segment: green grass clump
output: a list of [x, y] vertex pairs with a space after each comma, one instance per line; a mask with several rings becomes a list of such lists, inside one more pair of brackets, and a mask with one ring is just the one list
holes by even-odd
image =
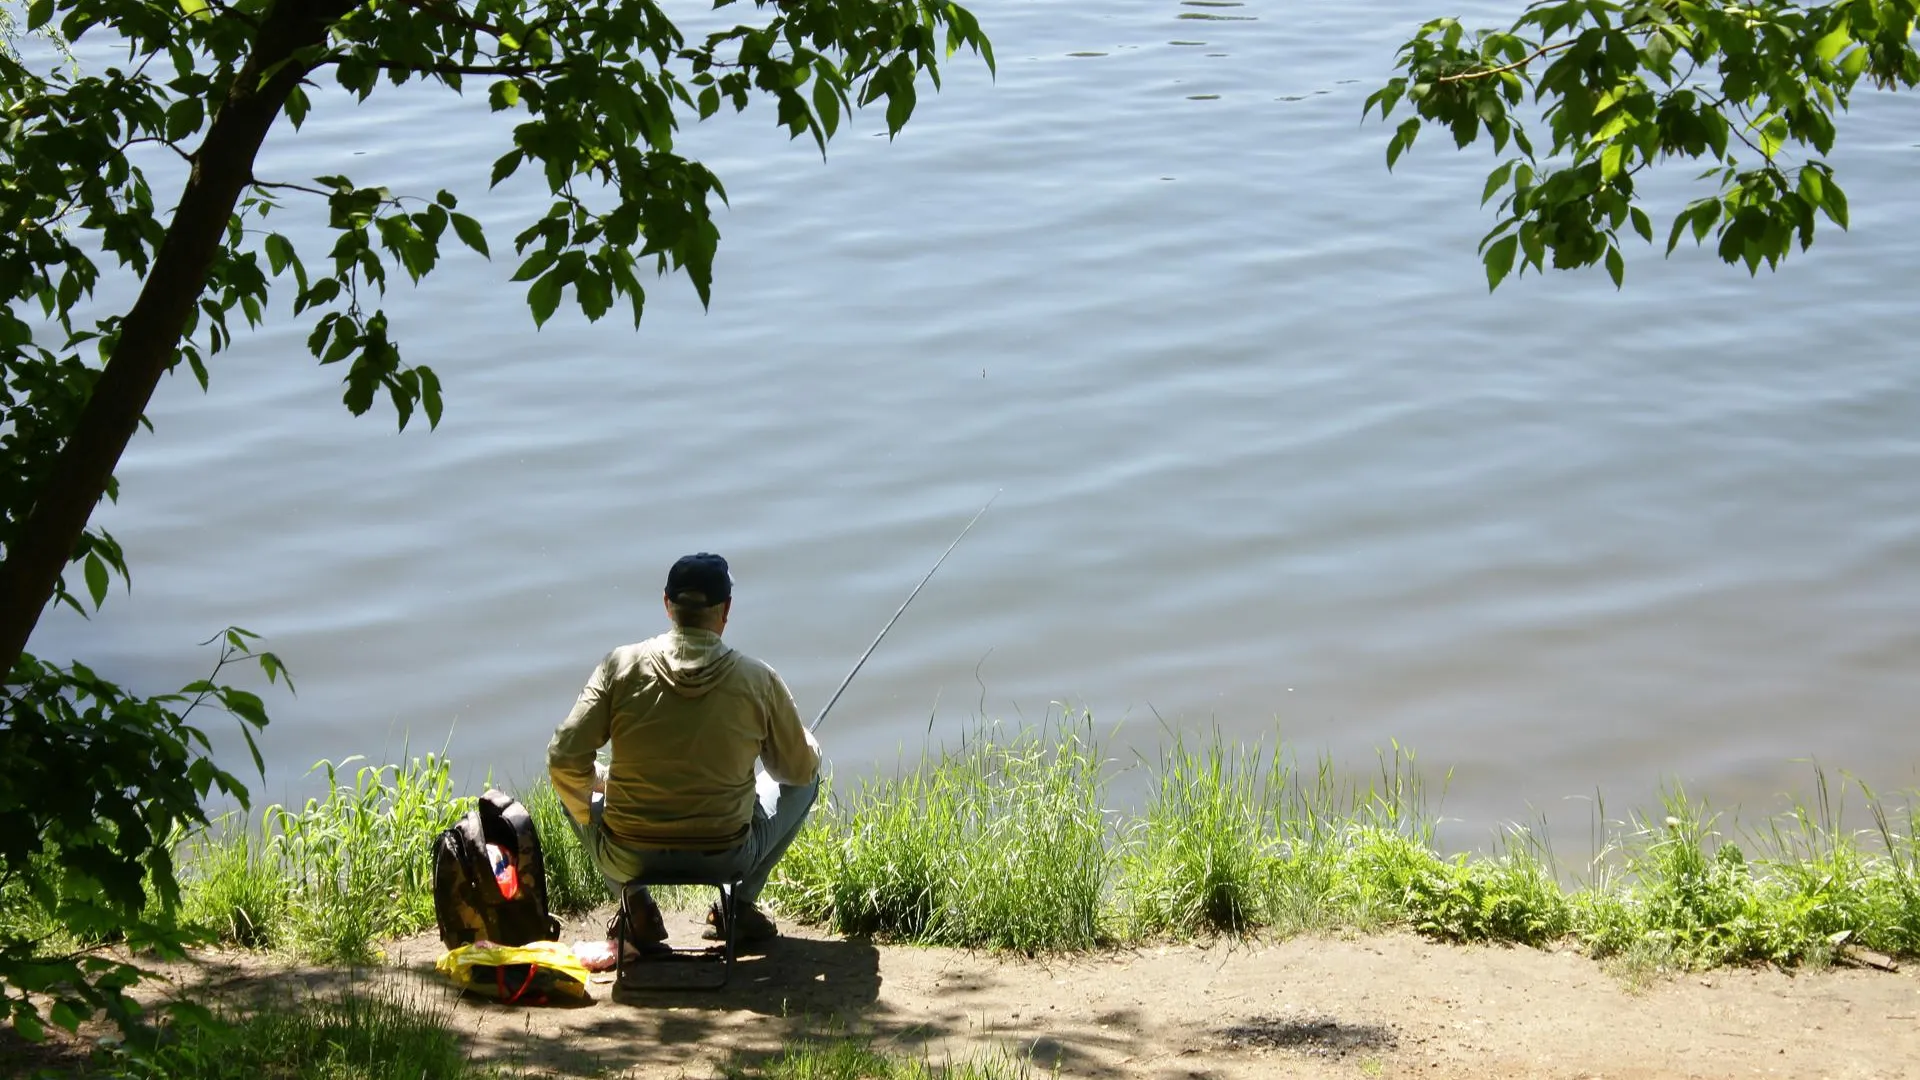
[[124, 1048], [106, 1059], [99, 1075], [125, 1080], [345, 1080], [479, 1080], [499, 1075], [495, 1069], [472, 1065], [452, 1028], [451, 1004], [425, 1005], [393, 991], [350, 992], [342, 996], [269, 1002], [247, 1013], [176, 1018], [171, 1035], [150, 1049]]
[[1428, 837], [1364, 826], [1351, 833], [1342, 889], [1359, 892], [1350, 907], [1356, 924], [1400, 922], [1427, 936], [1446, 941], [1498, 941], [1538, 946], [1563, 936], [1570, 926], [1571, 907], [1548, 863], [1527, 847], [1512, 848], [1496, 858], [1475, 860], [1464, 853], [1447, 859], [1434, 850]]
[[572, 915], [586, 912], [612, 899], [606, 884], [574, 829], [563, 803], [549, 781], [542, 779], [535, 783], [523, 800], [532, 818], [540, 840], [547, 880], [550, 908], [557, 914]]
[[1200, 932], [1238, 932], [1267, 921], [1264, 913], [1266, 886], [1276, 857], [1271, 784], [1264, 775], [1260, 749], [1228, 751], [1216, 733], [1204, 751], [1191, 750], [1181, 736], [1161, 758], [1153, 791], [1121, 866], [1128, 904], [1123, 919], [1131, 935], [1179, 935]]
[[1003, 1051], [960, 1061], [939, 1062], [877, 1051], [867, 1040], [843, 1037], [828, 1039], [798, 1039], [787, 1044], [779, 1054], [755, 1066], [733, 1065], [724, 1070], [730, 1080], [1028, 1080], [1032, 1075], [1031, 1063]]
[[316, 961], [358, 963], [375, 959], [383, 940], [433, 926], [432, 840], [471, 807], [472, 799], [453, 796], [449, 762], [431, 754], [403, 765], [361, 766], [348, 781], [341, 771], [358, 758], [317, 764], [327, 778], [327, 793], [296, 810], [277, 805], [266, 809], [258, 835], [227, 821], [219, 832], [198, 837], [186, 844], [182, 890], [182, 917], [224, 942], [249, 947], [282, 948]]
[[270, 847], [230, 816], [221, 821], [217, 832], [202, 835], [188, 844], [184, 862], [193, 869], [182, 892], [182, 921], [212, 931], [218, 940], [248, 948], [273, 948], [282, 944], [281, 937], [287, 927], [293, 884], [266, 848]]
[[1864, 786], [1876, 827], [1863, 833], [1846, 830], [1824, 773], [1816, 773], [1816, 806], [1797, 805], [1742, 843], [1722, 833], [1720, 817], [1677, 788], [1666, 796], [1660, 820], [1637, 815], [1613, 837], [1601, 860], [1606, 873], [1576, 898], [1573, 932], [1596, 957], [1622, 960], [1631, 968], [1701, 969], [1730, 964], [1769, 962], [1784, 965], [1825, 965], [1845, 946], [1859, 946], [1895, 955], [1920, 953], [1920, 844], [1916, 844], [1913, 809], [1898, 818]]
[[471, 808], [472, 800], [453, 796], [449, 762], [430, 754], [401, 766], [362, 766], [350, 786], [342, 782], [339, 769], [355, 760], [319, 763], [328, 780], [328, 797], [309, 801], [297, 812], [276, 805], [266, 813], [268, 846], [291, 883], [283, 943], [314, 960], [360, 962], [377, 957], [379, 941], [434, 925], [432, 839]]
[[1052, 734], [1023, 732], [1003, 738], [987, 729], [901, 778], [866, 782], [844, 799], [831, 791], [779, 866], [769, 894], [783, 911], [851, 934], [885, 934], [940, 944], [1030, 951], [1087, 948], [1103, 940], [1101, 919], [1112, 863], [1103, 803], [1104, 772], [1088, 725], [1063, 723]]

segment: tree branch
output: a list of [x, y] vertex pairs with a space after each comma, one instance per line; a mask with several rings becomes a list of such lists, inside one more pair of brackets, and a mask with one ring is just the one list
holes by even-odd
[[1438, 77], [1434, 81], [1439, 84], [1479, 80], [1523, 68], [1542, 57], [1567, 48], [1575, 43], [1571, 40], [1542, 46], [1532, 53], [1518, 61], [1492, 68], [1476, 70]]
[[292, 190], [329, 198], [335, 193], [329, 191], [289, 182], [273, 182], [261, 180], [256, 177], [249, 180], [249, 187], [264, 188], [283, 190]]
[[[384, 71], [400, 71], [421, 75], [456, 75], [520, 77], [553, 74], [565, 69], [561, 63], [525, 65], [509, 64], [475, 65], [446, 64], [438, 65], [416, 65], [386, 60], [366, 59], [361, 61], [376, 69]], [[339, 65], [345, 58], [335, 56], [321, 61], [316, 66]]]
[[508, 31], [495, 25], [466, 16], [455, 4], [422, 0], [397, 0], [404, 6], [437, 20], [466, 29], [485, 33], [497, 38], [505, 36]]

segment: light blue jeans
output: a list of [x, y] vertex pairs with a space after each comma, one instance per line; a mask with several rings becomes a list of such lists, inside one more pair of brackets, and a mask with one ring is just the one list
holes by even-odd
[[817, 797], [820, 781], [801, 786], [777, 784], [764, 771], [756, 774], [756, 802], [746, 838], [736, 847], [719, 852], [637, 849], [617, 845], [603, 828], [604, 794], [593, 793], [589, 824], [572, 823], [614, 896], [620, 896], [625, 883], [646, 874], [724, 878], [738, 874], [743, 880], [737, 899], [748, 904], [755, 903], [775, 866], [801, 828]]

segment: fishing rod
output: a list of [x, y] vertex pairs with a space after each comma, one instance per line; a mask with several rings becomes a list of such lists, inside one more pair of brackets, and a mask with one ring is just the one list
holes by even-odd
[[886, 635], [918, 594], [974, 525], [992, 504], [1000, 492], [996, 491], [995, 495], [978, 511], [916, 586], [862, 655], [807, 730], [812, 731], [817, 730], [833, 706]]

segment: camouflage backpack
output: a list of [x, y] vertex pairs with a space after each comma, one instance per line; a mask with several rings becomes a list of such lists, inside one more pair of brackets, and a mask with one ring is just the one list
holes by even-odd
[[[441, 940], [448, 950], [483, 939], [503, 946], [558, 939], [561, 924], [550, 915], [542, 852], [536, 830], [527, 808], [508, 794], [490, 788], [477, 799], [475, 808], [434, 840], [434, 891], [436, 919]], [[487, 846], [493, 845], [498, 857], [491, 857]], [[508, 867], [497, 874], [496, 862]]]

